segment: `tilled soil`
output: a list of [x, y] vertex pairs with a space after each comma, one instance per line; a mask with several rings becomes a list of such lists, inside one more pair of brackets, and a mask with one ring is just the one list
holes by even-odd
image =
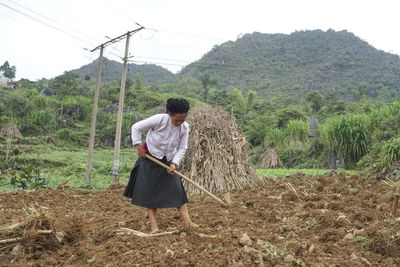
[[[400, 266], [400, 219], [390, 215], [393, 198], [393, 187], [389, 179], [331, 173], [331, 176], [319, 176], [277, 179], [266, 179], [265, 185], [231, 192], [232, 205], [226, 209], [207, 196], [189, 196], [189, 212], [193, 221], [203, 225], [198, 229], [185, 227], [176, 209], [159, 209], [158, 220], [161, 231], [179, 230], [178, 234], [156, 237], [141, 237], [120, 232], [121, 227], [149, 233], [149, 225], [143, 208], [131, 206], [129, 199], [122, 197], [123, 186], [113, 186], [105, 190], [87, 191], [68, 188], [60, 189], [49, 189], [30, 192], [22, 191], [0, 194], [0, 240], [20, 238], [16, 241], [0, 244], [0, 266], [118, 266], [153, 265], [169, 266], [173, 265], [250, 266], [258, 265], [269, 266]], [[54, 230], [50, 233], [39, 233], [38, 230]], [[222, 199], [224, 194], [216, 194]]]

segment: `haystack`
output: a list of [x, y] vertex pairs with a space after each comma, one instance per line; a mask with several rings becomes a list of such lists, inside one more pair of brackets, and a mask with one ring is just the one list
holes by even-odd
[[281, 161], [277, 151], [276, 149], [267, 149], [261, 156], [260, 161], [260, 165], [264, 168], [268, 169], [275, 168], [279, 167], [281, 165]]
[[11, 147], [12, 139], [12, 138], [16, 137], [17, 138], [21, 138], [22, 136], [17, 126], [12, 123], [8, 123], [7, 125], [2, 128], [0, 132], [7, 140], [6, 159], [6, 161], [8, 161], [9, 151]]
[[[230, 114], [222, 109], [204, 105], [194, 109], [189, 115], [188, 122], [191, 126], [188, 149], [184, 158], [180, 166], [180, 170], [191, 179], [212, 192], [221, 192], [233, 189], [240, 189], [245, 185], [256, 185], [262, 182], [255, 172], [248, 156], [249, 143], [238, 129], [234, 117]], [[200, 191], [188, 183], [184, 183], [187, 191], [197, 193]]]

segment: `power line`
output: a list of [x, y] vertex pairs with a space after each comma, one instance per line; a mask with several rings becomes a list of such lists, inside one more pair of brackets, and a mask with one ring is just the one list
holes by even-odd
[[196, 34], [188, 33], [184, 33], [174, 32], [162, 30], [151, 28], [147, 28], [147, 29], [156, 31], [157, 32], [161, 32], [170, 34], [179, 35], [188, 36], [197, 38], [208, 39], [212, 39], [217, 40], [226, 41], [226, 39], [217, 37], [209, 36], [200, 35]]
[[[54, 10], [65, 17], [77, 23], [82, 26], [84, 26], [86, 25], [79, 20], [71, 16], [60, 10], [59, 9], [52, 6], [47, 3], [43, 0], [39, 0], [42, 4]], [[100, 36], [105, 37], [103, 33], [96, 31], [96, 34]], [[84, 34], [85, 37], [88, 34]], [[98, 39], [96, 38], [90, 38], [93, 39]], [[75, 31], [77, 30], [72, 29]], [[91, 29], [90, 29], [91, 31], [93, 30]]]
[[46, 26], [55, 30], [63, 33], [75, 39], [90, 45], [92, 46], [92, 44], [76, 36], [65, 31], [47, 23], [40, 20], [25, 13], [7, 5], [3, 3], [0, 3], [0, 5], [12, 10], [15, 12], [27, 17], [40, 23]]
[[55, 20], [47, 16], [41, 14], [29, 8], [19, 4], [12, 0], [7, 0], [10, 2], [18, 6], [35, 14], [52, 22], [57, 24], [74, 32], [82, 36], [84, 36], [86, 37], [87, 35], [76, 30], [69, 26], [62, 23], [58, 22]]
[[91, 52], [92, 52], [102, 47], [105, 47], [117, 42], [127, 37], [128, 36], [141, 30], [145, 28], [142, 26], [138, 26], [140, 27], [134, 30], [129, 31], [126, 33], [112, 39], [98, 46], [91, 50]]
[[101, 3], [102, 1], [104, 5], [105, 4], [110, 7], [116, 12], [118, 13], [131, 22], [132, 22], [137, 25], [137, 26], [142, 27], [140, 24], [133, 20], [127, 15], [123, 12], [122, 12], [118, 9], [113, 6], [115, 5], [112, 5], [106, 1], [105, 0], [101, 0]]

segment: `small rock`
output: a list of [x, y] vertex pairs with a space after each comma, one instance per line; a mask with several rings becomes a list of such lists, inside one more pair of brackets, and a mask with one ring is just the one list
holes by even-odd
[[287, 255], [284, 259], [285, 262], [290, 262], [288, 263], [295, 262], [296, 261], [295, 257], [292, 255]]
[[14, 246], [13, 250], [12, 248], [12, 253], [10, 254], [16, 255], [20, 253], [22, 248], [21, 249], [21, 245], [20, 244], [16, 244], [18, 245]]
[[309, 248], [308, 251], [310, 253], [312, 253], [315, 249], [315, 247], [313, 243]]
[[231, 205], [233, 203], [231, 197], [230, 193], [228, 192], [229, 193], [225, 193], [223, 196], [226, 201], [228, 204], [229, 205]]
[[210, 249], [212, 249], [212, 244], [210, 243], [206, 246]]
[[167, 248], [165, 255], [168, 257], [174, 257], [174, 252], [171, 250]]
[[366, 259], [367, 258], [361, 257], [360, 256], [361, 261], [365, 263], [366, 265], [371, 266], [371, 262]]
[[361, 230], [354, 230], [353, 233], [354, 236], [359, 235], [360, 235], [366, 230], [363, 229], [359, 229]]
[[377, 205], [376, 208], [378, 211], [382, 211], [382, 209], [381, 205]]
[[352, 261], [357, 261], [358, 260], [358, 256], [353, 252], [350, 257]]
[[259, 239], [257, 239], [256, 245], [262, 247], [266, 246], [265, 245], [265, 242]]
[[118, 225], [122, 227], [123, 227], [127, 226], [127, 222], [125, 221], [120, 221], [122, 222], [118, 222]]
[[209, 235], [201, 233], [198, 233], [198, 236], [202, 238], [215, 238], [218, 236], [216, 235]]
[[239, 243], [244, 246], [247, 245], [247, 246], [251, 246], [252, 244], [252, 242], [250, 238], [247, 234], [248, 233], [244, 233], [239, 240]]
[[346, 239], [353, 240], [354, 237], [353, 234], [349, 233], [347, 234], [346, 234], [344, 238], [342, 239], [344, 240], [348, 240]]
[[185, 254], [189, 251], [187, 249], [183, 249], [183, 254]]
[[57, 240], [61, 243], [62, 243], [65, 236], [64, 233], [60, 232], [56, 232], [56, 235], [55, 233]]

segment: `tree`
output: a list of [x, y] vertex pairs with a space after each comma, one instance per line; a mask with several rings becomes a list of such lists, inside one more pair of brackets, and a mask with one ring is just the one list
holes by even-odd
[[319, 92], [315, 91], [306, 96], [308, 97], [305, 99], [309, 102], [310, 102], [312, 109], [314, 112], [318, 112], [322, 106], [323, 104], [323, 100], [322, 96]]
[[251, 110], [252, 110], [255, 103], [255, 99], [257, 94], [255, 91], [251, 90], [250, 90], [247, 95], [246, 102], [246, 113], [247, 113]]
[[78, 74], [71, 72], [64, 72], [64, 74], [56, 77], [52, 84], [53, 89], [57, 92], [55, 93], [62, 99], [60, 116], [61, 118], [63, 114], [63, 110], [64, 100], [67, 95], [77, 95], [80, 84], [80, 79]]
[[203, 92], [202, 91], [203, 99], [204, 103], [207, 103], [208, 99], [208, 97], [210, 89], [211, 86], [215, 86], [216, 84], [216, 79], [212, 78], [211, 79], [209, 74], [204, 74], [200, 79], [201, 81]]
[[239, 88], [233, 87], [232, 87], [228, 95], [232, 109], [233, 108], [235, 109], [233, 110], [244, 111], [244, 108], [245, 104], [243, 95]]
[[14, 66], [10, 66], [9, 62], [7, 61], [6, 60], [2, 66], [0, 66], [0, 70], [3, 74], [5, 78], [9, 79], [9, 81], [12, 81], [15, 77], [16, 71], [16, 67]]

